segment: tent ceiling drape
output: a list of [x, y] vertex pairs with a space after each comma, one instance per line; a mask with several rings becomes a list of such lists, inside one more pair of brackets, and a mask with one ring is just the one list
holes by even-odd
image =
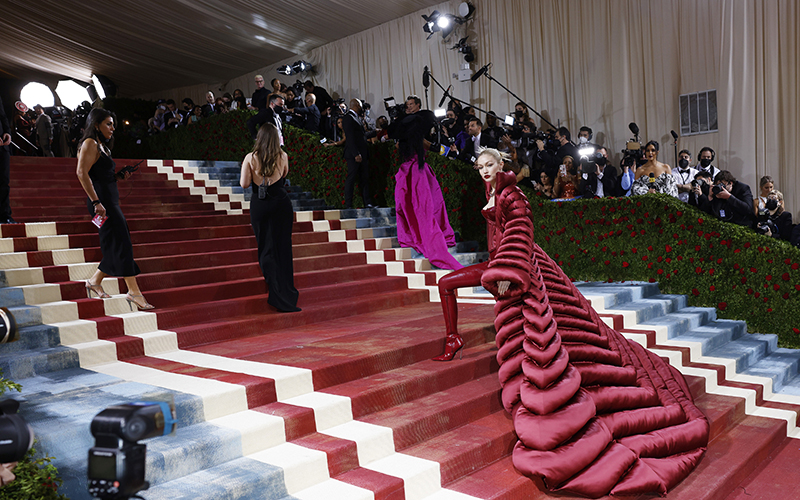
[[88, 82], [93, 73], [107, 75], [117, 84], [121, 95], [132, 96], [154, 91], [208, 82], [223, 82], [247, 72], [308, 51], [319, 46], [378, 25], [434, 4], [433, 0], [405, 0], [386, 2], [371, 0], [272, 0], [268, 2], [255, 0], [142, 0], [120, 3], [92, 0], [81, 1], [48, 1], [8, 0], [3, 2], [0, 18], [0, 74], [21, 79], [56, 80], [64, 76]]

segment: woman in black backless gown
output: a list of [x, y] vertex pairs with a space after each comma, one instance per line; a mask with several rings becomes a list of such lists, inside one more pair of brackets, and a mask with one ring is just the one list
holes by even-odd
[[102, 281], [106, 275], [123, 277], [128, 289], [126, 297], [131, 310], [135, 304], [139, 309], [147, 310], [155, 308], [144, 299], [135, 277], [140, 271], [133, 258], [132, 242], [126, 220], [119, 205], [119, 194], [116, 181], [130, 178], [131, 172], [115, 173], [115, 164], [110, 155], [110, 149], [113, 145], [114, 116], [107, 110], [96, 108], [91, 111], [87, 119], [83, 136], [79, 143], [77, 175], [88, 197], [87, 204], [91, 216], [107, 217], [99, 229], [100, 247], [103, 256], [96, 272], [85, 284], [89, 298], [93, 292], [100, 298], [111, 297], [102, 289]]
[[284, 187], [285, 178], [288, 173], [288, 156], [280, 147], [280, 137], [277, 129], [271, 122], [261, 126], [258, 132], [254, 148], [243, 160], [240, 183], [244, 189], [251, 187], [250, 214], [251, 223], [258, 245], [259, 263], [268, 287], [268, 303], [281, 312], [296, 312], [301, 310], [297, 305], [299, 293], [295, 287], [293, 279], [292, 234], [293, 211], [291, 202]]

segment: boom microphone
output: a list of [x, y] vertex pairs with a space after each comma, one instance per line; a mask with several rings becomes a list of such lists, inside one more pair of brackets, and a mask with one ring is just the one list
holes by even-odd
[[678, 135], [674, 130], [671, 130], [670, 132], [674, 140], [677, 141], [679, 136]]
[[449, 97], [453, 87], [450, 85], [445, 91], [443, 96], [440, 101], [438, 105], [438, 109], [442, 107], [446, 99]]
[[631, 122], [629, 125], [629, 129], [634, 135], [638, 137], [639, 133], [640, 130], [638, 126], [635, 122]]
[[427, 89], [430, 85], [430, 78], [428, 65], [424, 66], [423, 78], [422, 83], [423, 81], [423, 86]]
[[474, 82], [479, 78], [485, 73], [486, 73], [489, 68], [492, 64], [493, 63], [488, 63], [481, 68], [471, 77], [471, 81]]

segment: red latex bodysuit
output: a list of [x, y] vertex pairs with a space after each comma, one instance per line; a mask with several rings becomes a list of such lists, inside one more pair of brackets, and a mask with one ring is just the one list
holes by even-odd
[[704, 415], [693, 403], [687, 386], [680, 373], [655, 355], [607, 326], [559, 267], [534, 242], [530, 207], [523, 193], [516, 187], [514, 174], [498, 172], [496, 206], [483, 212], [487, 219], [491, 261], [448, 274], [439, 283], [449, 333], [455, 330], [455, 288], [476, 285], [476, 277], [496, 297], [498, 281], [511, 281], [508, 293], [496, 300], [495, 311], [496, 344], [503, 405], [512, 416], [518, 440], [512, 455], [516, 468], [526, 475], [541, 477], [547, 488], [591, 497], [666, 492], [690, 474], [704, 454], [710, 428]]

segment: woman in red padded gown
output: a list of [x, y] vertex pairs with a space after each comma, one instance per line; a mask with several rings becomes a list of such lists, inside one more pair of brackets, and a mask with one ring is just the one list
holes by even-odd
[[591, 497], [651, 493], [663, 494], [689, 475], [702, 457], [708, 442], [709, 424], [702, 412], [694, 405], [683, 376], [663, 360], [607, 326], [563, 272], [533, 240], [533, 225], [529, 202], [517, 186], [514, 174], [503, 172], [503, 153], [487, 148], [475, 163], [487, 186], [487, 204], [482, 211], [486, 220], [491, 261], [453, 272], [440, 279], [439, 287], [447, 328], [445, 352], [438, 360], [447, 361], [464, 345], [457, 331], [456, 288], [481, 284], [498, 298], [494, 309], [502, 403], [513, 419], [518, 441], [513, 452], [514, 465], [521, 473], [542, 479], [547, 489]]

